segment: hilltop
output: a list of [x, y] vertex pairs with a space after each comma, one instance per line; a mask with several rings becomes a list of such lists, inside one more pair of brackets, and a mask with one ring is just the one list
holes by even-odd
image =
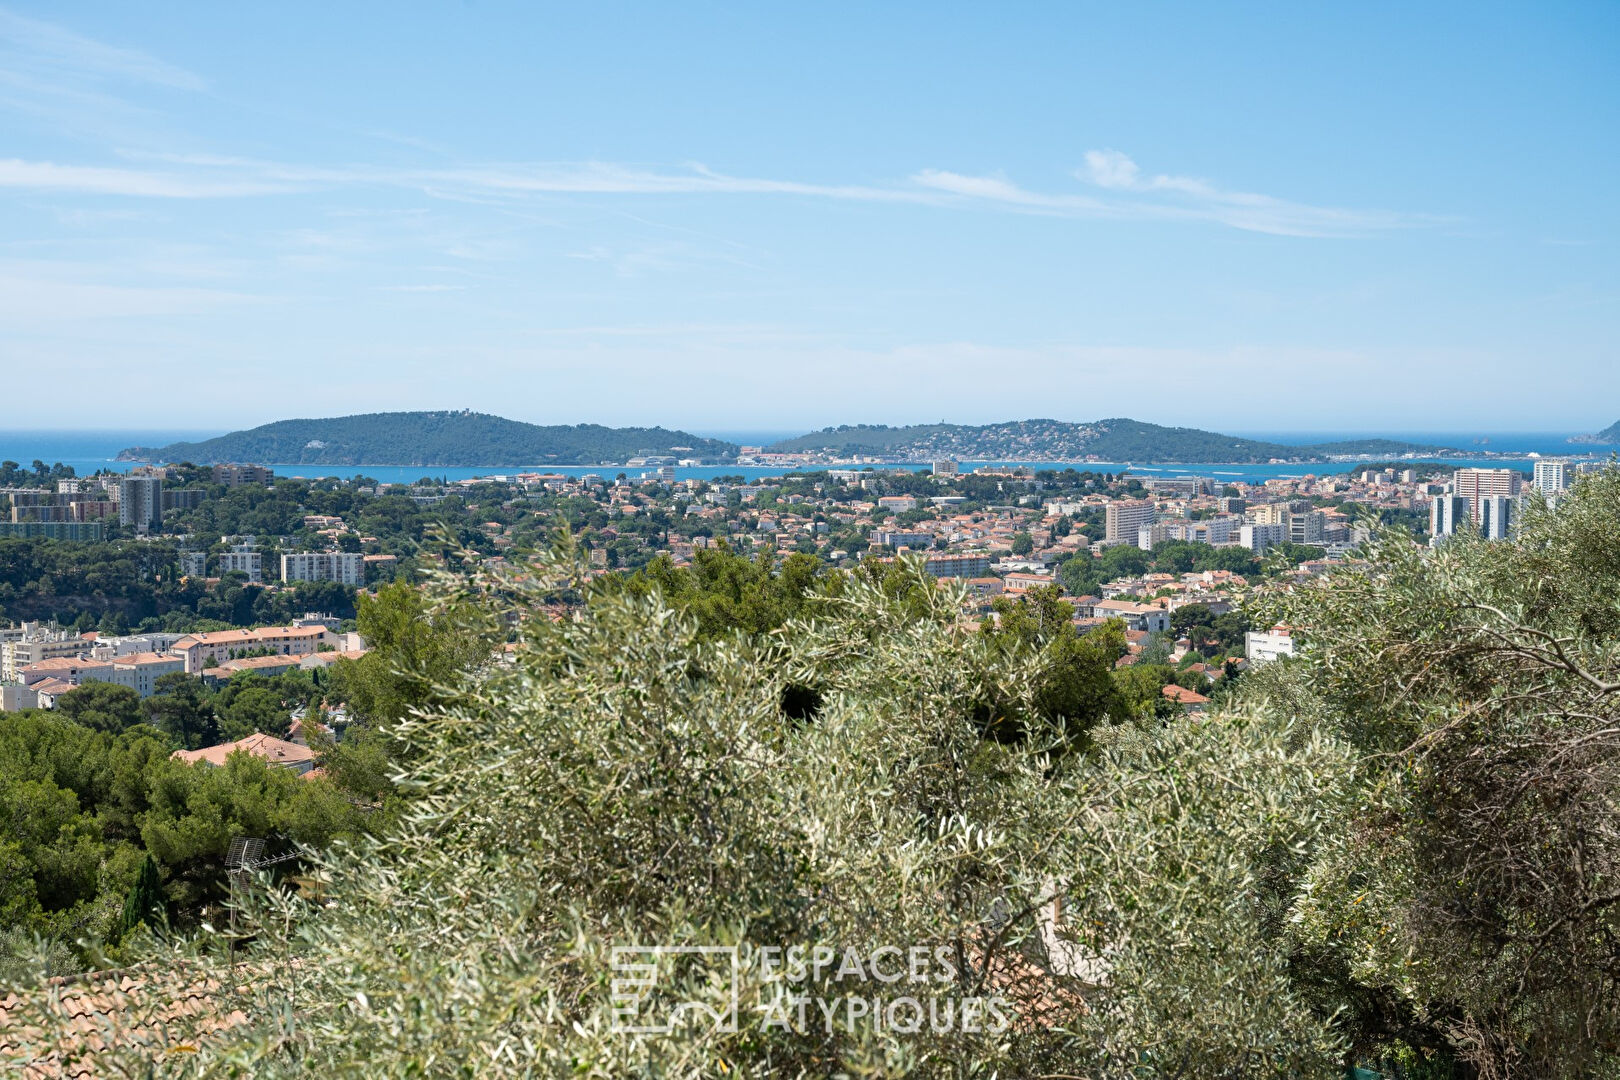
[[1577, 443], [1608, 445], [1620, 444], [1620, 420], [1601, 431], [1593, 434], [1577, 435], [1570, 438], [1568, 442]]
[[1114, 418], [1085, 423], [1038, 419], [975, 426], [938, 424], [891, 427], [883, 425], [845, 425], [775, 443], [767, 450], [779, 453], [824, 453], [921, 460], [943, 458], [978, 460], [1080, 460], [1091, 455], [1109, 461], [1143, 461], [1189, 463], [1262, 463], [1272, 461], [1325, 461], [1337, 456], [1372, 454], [1440, 453], [1442, 448], [1380, 439], [1298, 446], [1249, 439], [1190, 428], [1162, 426], [1125, 418]]
[[119, 460], [196, 463], [251, 462], [292, 465], [383, 465], [441, 467], [573, 465], [618, 464], [633, 456], [652, 454], [726, 460], [735, 455], [735, 445], [663, 428], [612, 428], [594, 424], [542, 426], [466, 411], [375, 413], [333, 418], [285, 420], [199, 442], [181, 442], [162, 447], [133, 447], [120, 452]]

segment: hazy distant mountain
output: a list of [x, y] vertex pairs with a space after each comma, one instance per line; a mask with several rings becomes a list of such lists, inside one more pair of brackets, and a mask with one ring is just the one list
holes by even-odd
[[598, 425], [540, 426], [467, 411], [376, 413], [334, 418], [285, 420], [199, 442], [181, 442], [158, 448], [134, 447], [119, 453], [119, 460], [208, 464], [230, 462], [299, 465], [382, 465], [444, 467], [618, 464], [633, 456], [652, 454], [685, 457], [731, 459], [736, 445], [660, 428], [611, 428]]
[[1572, 436], [1569, 441], [1573, 443], [1585, 443], [1605, 445], [1615, 445], [1620, 444], [1620, 420], [1601, 431], [1593, 434]]
[[1400, 455], [1408, 453], [1437, 453], [1442, 448], [1382, 439], [1293, 446], [1225, 435], [1197, 429], [1161, 426], [1125, 418], [1114, 418], [1085, 423], [1038, 419], [974, 426], [943, 424], [905, 426], [859, 425], [830, 428], [769, 446], [771, 452], [816, 452], [916, 460], [943, 458], [979, 460], [1081, 460], [1090, 455], [1113, 462], [1218, 463], [1263, 463], [1275, 459], [1295, 461], [1324, 461], [1335, 455]]

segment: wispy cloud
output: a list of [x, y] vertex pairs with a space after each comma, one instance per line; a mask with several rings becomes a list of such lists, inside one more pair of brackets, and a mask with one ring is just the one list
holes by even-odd
[[433, 293], [459, 291], [467, 289], [466, 285], [444, 284], [407, 284], [403, 285], [392, 285], [378, 286], [379, 291], [415, 293]]
[[7, 66], [21, 65], [35, 71], [45, 71], [80, 79], [108, 79], [162, 86], [180, 90], [199, 91], [206, 89], [206, 83], [199, 76], [140, 51], [112, 46], [87, 38], [56, 24], [28, 18], [0, 7], [0, 43]]
[[1204, 180], [1181, 176], [1144, 174], [1127, 154], [1106, 150], [1089, 152], [1074, 177], [1092, 189], [1049, 192], [1028, 189], [1001, 175], [973, 175], [927, 168], [893, 184], [837, 184], [730, 175], [696, 163], [665, 169], [602, 162], [465, 165], [451, 168], [405, 169], [365, 165], [309, 166], [209, 155], [130, 154], [133, 159], [162, 163], [164, 171], [78, 167], [12, 160], [0, 162], [0, 185], [159, 197], [212, 197], [360, 187], [407, 187], [437, 198], [518, 202], [539, 197], [759, 195], [965, 208], [976, 207], [1076, 218], [1186, 221], [1282, 235], [1316, 237], [1350, 236], [1437, 224], [1440, 219], [1380, 210], [1356, 210], [1300, 203], [1264, 195], [1223, 189]]
[[1088, 151], [1077, 177], [1120, 198], [1131, 198], [1131, 211], [1143, 216], [1194, 217], [1252, 231], [1301, 236], [1343, 236], [1436, 223], [1441, 219], [1376, 210], [1357, 210], [1304, 204], [1257, 193], [1227, 190], [1201, 178], [1163, 174], [1145, 174], [1131, 157], [1114, 149]]
[[294, 186], [285, 182], [249, 176], [218, 176], [156, 172], [118, 168], [70, 165], [0, 158], [0, 187], [89, 194], [158, 198], [217, 198], [272, 194], [295, 190]]

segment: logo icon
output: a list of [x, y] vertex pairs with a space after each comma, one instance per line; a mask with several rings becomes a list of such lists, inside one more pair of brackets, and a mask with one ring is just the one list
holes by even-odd
[[[611, 963], [615, 976], [611, 982], [612, 1030], [617, 1033], [670, 1033], [688, 1015], [693, 1023], [707, 1020], [718, 1033], [733, 1033], [737, 1031], [738, 1007], [739, 956], [737, 946], [664, 946], [630, 945], [613, 947]], [[678, 988], [724, 979], [724, 995], [704, 1000], [680, 997]]]

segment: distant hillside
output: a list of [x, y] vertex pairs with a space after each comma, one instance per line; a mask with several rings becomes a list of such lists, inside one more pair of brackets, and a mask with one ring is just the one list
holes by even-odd
[[841, 426], [782, 441], [768, 448], [772, 453], [827, 452], [843, 457], [855, 455], [920, 460], [943, 458], [978, 460], [1080, 460], [1090, 455], [1114, 462], [1263, 463], [1276, 459], [1292, 461], [1323, 461], [1335, 456], [1439, 452], [1440, 448], [1378, 439], [1305, 446], [1291, 446], [1187, 428], [1165, 427], [1122, 417], [1086, 423], [1039, 419], [975, 426], [940, 424], [891, 427], [880, 425]]
[[436, 467], [572, 465], [619, 464], [634, 456], [653, 454], [728, 460], [735, 455], [735, 445], [662, 428], [611, 428], [598, 425], [540, 426], [467, 411], [378, 413], [334, 418], [285, 420], [199, 442], [181, 442], [162, 447], [132, 447], [118, 454], [121, 460], [208, 464], [228, 462], [298, 465], [386, 465]]
[[1430, 456], [1441, 454], [1454, 454], [1464, 452], [1455, 449], [1380, 438], [1365, 439], [1323, 443], [1295, 449], [1305, 449], [1316, 455], [1329, 458], [1386, 456], [1397, 457], [1408, 454], [1420, 454]]
[[1573, 436], [1568, 440], [1572, 443], [1580, 443], [1606, 445], [1620, 445], [1620, 420], [1607, 428], [1594, 434]]

